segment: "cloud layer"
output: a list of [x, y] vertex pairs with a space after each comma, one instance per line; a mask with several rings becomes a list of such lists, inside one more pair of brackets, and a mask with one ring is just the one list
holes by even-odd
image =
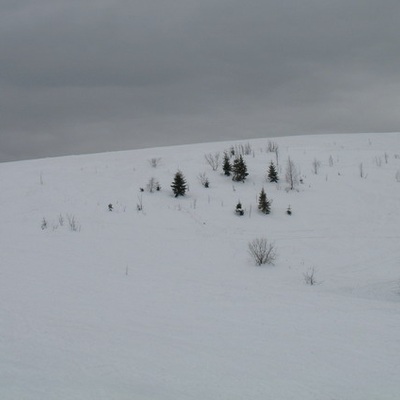
[[232, 0], [184, 0], [90, 1], [8, 0], [0, 4], [0, 52], [1, 56], [0, 83], [1, 94], [0, 161], [57, 155], [206, 141], [310, 133], [384, 131], [398, 131], [400, 124], [400, 98], [398, 21], [400, 6], [398, 1], [388, 0], [383, 3], [367, 0], [341, 1], [301, 0], [251, 0], [247, 2]]

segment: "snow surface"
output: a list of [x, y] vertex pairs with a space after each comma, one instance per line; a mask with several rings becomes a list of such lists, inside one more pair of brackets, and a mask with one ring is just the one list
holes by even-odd
[[[400, 221], [399, 206], [400, 184], [395, 177], [400, 168], [400, 134], [377, 134], [302, 136], [248, 141], [254, 152], [244, 157], [250, 173], [246, 183], [237, 183], [210, 168], [203, 156], [244, 142], [214, 143], [59, 158], [0, 164], [1, 241], [0, 272], [0, 396], [1, 400], [48, 399], [167, 399], [291, 399], [295, 400], [400, 399]], [[248, 241], [263, 236], [274, 242], [279, 256], [274, 266], [256, 267], [247, 252]], [[265, 151], [269, 140], [279, 144], [280, 185], [266, 183], [266, 171], [275, 154]], [[285, 164], [289, 155], [304, 179], [296, 191], [285, 191]], [[181, 169], [191, 189], [185, 197], [174, 198], [169, 188], [176, 170]], [[257, 196], [263, 186], [273, 202], [270, 216], [257, 212]], [[163, 190], [154, 193], [140, 192], [152, 176], [159, 180]], [[318, 285], [306, 285], [303, 276], [311, 268], [315, 268]], [[204, 171], [210, 179], [210, 189], [203, 188], [197, 178]], [[240, 199], [247, 213], [241, 218], [233, 210]], [[311, 172], [314, 158], [322, 162], [318, 175]], [[74, 217], [78, 230], [70, 231], [67, 216]], [[154, 157], [162, 159], [155, 169], [147, 161]], [[143, 211], [137, 211], [138, 196], [142, 196]], [[294, 215], [285, 214], [289, 203]], [[40, 229], [45, 217], [48, 229]], [[108, 212], [108, 203], [113, 203], [114, 211]], [[362, 162], [364, 177], [359, 177]]]

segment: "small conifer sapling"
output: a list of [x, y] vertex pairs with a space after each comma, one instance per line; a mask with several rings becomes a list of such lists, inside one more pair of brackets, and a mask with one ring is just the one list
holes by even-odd
[[242, 156], [241, 155], [235, 159], [233, 165], [232, 169], [233, 177], [232, 179], [235, 181], [242, 181], [244, 182], [247, 176], [248, 176], [246, 163], [244, 161]]
[[241, 216], [244, 215], [244, 210], [242, 209], [242, 205], [240, 201], [239, 200], [236, 206], [236, 209], [235, 210], [236, 214]]
[[184, 176], [182, 172], [178, 171], [175, 175], [174, 180], [171, 185], [171, 187], [175, 196], [176, 197], [185, 195], [187, 188], [187, 184]]
[[271, 210], [271, 201], [269, 200], [268, 199], [264, 189], [263, 187], [262, 189], [259, 196], [258, 209], [265, 214], [270, 214]]
[[279, 180], [277, 171], [275, 166], [272, 160], [271, 162], [268, 171], [268, 178], [269, 182], [277, 183], [278, 181]]
[[224, 155], [223, 163], [223, 167], [224, 175], [229, 176], [231, 175], [232, 167], [230, 161], [229, 155], [225, 152]]

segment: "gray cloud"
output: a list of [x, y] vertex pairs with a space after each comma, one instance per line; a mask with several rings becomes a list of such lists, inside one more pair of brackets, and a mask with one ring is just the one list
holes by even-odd
[[12, 0], [0, 4], [0, 58], [0, 113], [0, 161], [28, 158], [195, 142], [309, 133], [391, 131], [399, 131], [399, 63], [398, 18], [400, 14], [400, 2], [389, 0], [379, 3], [368, 0], [341, 1], [301, 0], [252, 0], [248, 2], [222, 0], [82, 1]]

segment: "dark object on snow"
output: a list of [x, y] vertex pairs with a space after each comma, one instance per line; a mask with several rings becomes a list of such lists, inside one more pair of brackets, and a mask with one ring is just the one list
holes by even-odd
[[244, 209], [243, 211], [242, 206], [240, 202], [241, 201], [239, 201], [236, 206], [236, 207], [235, 211], [237, 215], [243, 216], [244, 214]]
[[113, 211], [113, 205], [110, 203], [108, 206], [108, 210], [111, 211]]
[[172, 182], [171, 187], [175, 196], [176, 197], [185, 195], [187, 188], [187, 184], [184, 176], [182, 172], [178, 171], [175, 175], [173, 183]]
[[233, 178], [232, 176], [233, 181], [237, 181], [237, 182], [241, 181], [244, 182], [247, 176], [248, 176], [246, 163], [244, 161], [242, 156], [240, 155], [239, 157], [234, 160], [232, 167], [232, 172]]
[[223, 168], [224, 173], [226, 176], [230, 176], [231, 175], [232, 167], [230, 163], [230, 160], [228, 155], [225, 151], [224, 155]]
[[288, 215], [292, 215], [292, 213], [290, 205], [289, 204], [287, 211], [286, 212]]
[[268, 178], [269, 182], [277, 183], [278, 181], [279, 180], [277, 171], [275, 166], [273, 162], [271, 161], [268, 171]]
[[264, 188], [262, 188], [259, 198], [258, 209], [265, 214], [270, 214], [271, 206], [271, 200], [268, 199], [266, 194], [264, 190]]

